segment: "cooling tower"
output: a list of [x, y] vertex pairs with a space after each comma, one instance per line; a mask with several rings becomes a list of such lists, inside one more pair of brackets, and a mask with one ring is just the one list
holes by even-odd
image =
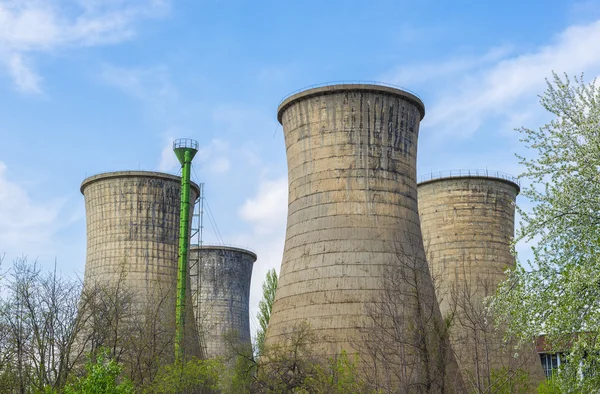
[[250, 251], [234, 247], [211, 245], [196, 246], [191, 247], [190, 254], [190, 272], [193, 297], [198, 297], [195, 301], [195, 310], [196, 322], [204, 352], [208, 358], [217, 357], [229, 358], [232, 354], [232, 350], [239, 345], [250, 346], [251, 342], [249, 319], [249, 299], [251, 278], [253, 265], [257, 258], [256, 254]]
[[484, 319], [483, 298], [494, 294], [499, 283], [507, 278], [503, 270], [514, 266], [515, 261], [510, 246], [514, 233], [515, 203], [519, 188], [515, 178], [505, 174], [482, 170], [453, 174], [438, 174], [441, 178], [430, 176], [418, 185], [418, 203], [425, 248], [430, 269], [438, 288], [437, 293], [441, 311], [445, 317], [454, 316], [450, 336], [464, 380], [482, 387], [488, 385], [481, 379], [494, 371], [498, 374], [501, 368], [519, 369], [529, 372], [533, 389], [543, 378], [541, 364], [532, 347], [522, 351], [521, 357], [514, 359], [514, 353], [502, 343], [502, 333], [493, 331], [491, 319]]
[[[180, 199], [180, 177], [156, 172], [129, 171], [99, 174], [84, 180], [80, 188], [85, 198], [87, 229], [87, 253], [83, 288], [88, 292], [94, 292], [109, 295], [118, 290], [122, 301], [126, 300], [127, 306], [115, 305], [113, 309], [119, 309], [120, 316], [114, 316], [109, 308], [104, 317], [93, 311], [91, 318], [96, 319], [95, 325], [99, 330], [107, 327], [114, 331], [102, 340], [119, 349], [123, 356], [133, 358], [132, 363], [141, 369], [142, 361], [152, 363], [157, 359], [163, 364], [173, 362], [174, 356], [173, 345], [175, 326]], [[185, 356], [201, 356], [194, 320], [192, 304], [188, 302], [184, 332]], [[195, 201], [199, 194], [199, 186], [192, 184], [191, 201]], [[113, 305], [114, 300], [97, 300], [96, 303]], [[192, 296], [188, 289], [188, 300]], [[103, 342], [96, 345], [106, 346]]]
[[[441, 318], [425, 259], [417, 209], [416, 170], [417, 140], [420, 120], [424, 117], [424, 105], [415, 95], [393, 87], [365, 84], [342, 84], [312, 88], [286, 98], [278, 107], [278, 119], [283, 126], [287, 156], [289, 189], [286, 238], [278, 286], [266, 337], [266, 345], [285, 344], [294, 329], [307, 323], [316, 339], [312, 348], [321, 357], [336, 356], [343, 350], [356, 355], [366, 375], [386, 375], [396, 386], [398, 382], [414, 388], [425, 380], [425, 369], [434, 377], [431, 386], [439, 387], [456, 378], [456, 364], [449, 356], [428, 354], [432, 364], [413, 369], [419, 362], [411, 349], [418, 347], [417, 336], [430, 347], [443, 347], [444, 343], [433, 344], [432, 334], [440, 326]], [[430, 319], [425, 321], [416, 315], [425, 310]], [[413, 288], [419, 295], [413, 298]]]

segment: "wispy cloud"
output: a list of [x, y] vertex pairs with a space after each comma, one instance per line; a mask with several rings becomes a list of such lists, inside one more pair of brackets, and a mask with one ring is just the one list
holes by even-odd
[[41, 93], [40, 84], [40, 76], [35, 72], [33, 70], [28, 63], [20, 53], [14, 53], [9, 55], [6, 61], [6, 64], [8, 71], [14, 82], [15, 86], [19, 91], [29, 93]]
[[482, 55], [473, 55], [450, 58], [439, 62], [408, 65], [399, 66], [383, 76], [382, 80], [388, 81], [399, 86], [416, 85], [428, 83], [435, 83], [453, 76], [470, 71], [481, 69], [482, 67], [489, 66], [504, 58], [511, 53], [512, 49], [508, 46], [494, 47]]
[[[431, 78], [436, 78], [437, 87], [433, 95], [432, 105], [429, 106], [423, 125], [445, 136], [469, 136], [491, 119], [502, 123], [525, 119], [531, 116], [532, 111], [539, 111], [536, 96], [544, 90], [545, 78], [551, 75], [552, 70], [560, 73], [579, 74], [584, 71], [591, 79], [600, 73], [600, 51], [596, 50], [600, 38], [600, 20], [588, 24], [572, 26], [564, 30], [553, 39], [551, 43], [520, 54], [501, 49], [494, 49], [479, 57], [441, 61], [434, 64], [400, 68], [390, 74], [393, 81], [400, 84], [409, 82], [415, 85], [426, 82]], [[419, 77], [419, 69], [429, 77]], [[511, 128], [520, 125], [514, 123]]]
[[[231, 169], [230, 157], [232, 150], [227, 142], [219, 139], [213, 139], [207, 144], [200, 146], [193, 163], [199, 167], [199, 171], [204, 174], [225, 174]], [[174, 154], [172, 148], [173, 142], [175, 137], [170, 136], [166, 138], [166, 143], [163, 147], [158, 166], [158, 170], [164, 172], [177, 172], [180, 167], [180, 164]]]
[[232, 104], [223, 104], [216, 107], [212, 110], [212, 120], [215, 126], [229, 134], [234, 134], [247, 135], [249, 128], [271, 136], [275, 130], [279, 129], [279, 124], [272, 113], [266, 113], [246, 105]]
[[162, 149], [158, 166], [158, 170], [162, 172], [175, 172], [180, 165], [173, 151], [173, 145], [174, 137], [167, 137], [166, 142]]
[[262, 235], [271, 234], [276, 230], [282, 228], [285, 223], [287, 212], [287, 204], [288, 190], [287, 177], [261, 182], [257, 195], [253, 198], [247, 199], [240, 210], [240, 216], [245, 220], [253, 224], [255, 232]]
[[0, 0], [0, 58], [0, 62], [13, 79], [16, 89], [25, 93], [38, 93], [42, 91], [40, 84], [42, 79], [36, 71], [32, 61], [23, 61], [26, 56], [30, 58], [40, 53], [50, 53], [57, 50], [81, 47], [112, 44], [131, 38], [135, 33], [136, 22], [142, 19], [160, 16], [168, 11], [168, 2], [156, 0], [138, 0], [134, 1], [116, 0]]
[[179, 96], [178, 90], [173, 84], [168, 70], [165, 66], [145, 67], [135, 67], [131, 68], [119, 67], [112, 65], [104, 65], [101, 72], [101, 77], [104, 82], [120, 90], [129, 95], [141, 100], [149, 102], [158, 102], [175, 101]]
[[250, 294], [250, 316], [253, 333], [256, 329], [255, 318], [258, 310], [258, 303], [262, 295], [261, 286], [268, 270], [273, 268], [279, 271], [284, 245], [288, 203], [288, 192], [287, 176], [275, 179], [262, 179], [254, 196], [246, 200], [239, 210], [240, 217], [252, 226], [252, 231], [239, 236], [235, 241], [236, 244], [249, 245], [257, 252], [258, 259], [254, 266]]
[[34, 250], [50, 249], [54, 250], [53, 238], [62, 225], [68, 224], [60, 221], [59, 216], [66, 202], [61, 200], [49, 201], [36, 201], [32, 199], [24, 188], [8, 178], [8, 167], [0, 161], [0, 256], [5, 253], [12, 258], [24, 253]]

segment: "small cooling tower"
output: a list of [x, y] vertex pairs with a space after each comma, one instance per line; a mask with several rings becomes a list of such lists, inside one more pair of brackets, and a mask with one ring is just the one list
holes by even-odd
[[[366, 375], [391, 381], [393, 387], [416, 391], [427, 381], [432, 387], [461, 390], [453, 356], [436, 350], [445, 347], [445, 341], [432, 339], [442, 321], [425, 259], [417, 209], [416, 162], [419, 123], [424, 115], [424, 105], [415, 95], [393, 87], [367, 84], [343, 84], [312, 88], [286, 98], [278, 107], [278, 119], [283, 126], [288, 166], [289, 198], [286, 239], [277, 292], [266, 336], [266, 345], [284, 344], [296, 328], [307, 323], [316, 339], [312, 349], [322, 358], [338, 355], [343, 349], [357, 357]], [[424, 356], [413, 351], [420, 346], [435, 350]], [[419, 297], [413, 297], [411, 291], [418, 288]], [[417, 315], [426, 309], [427, 319]]]
[[192, 293], [194, 298], [196, 322], [204, 352], [207, 357], [220, 357], [229, 358], [232, 354], [232, 350], [240, 345], [248, 347], [251, 343], [251, 338], [249, 320], [249, 299], [251, 278], [253, 265], [257, 258], [256, 254], [250, 251], [234, 247], [211, 245], [194, 246], [190, 250], [190, 270]]
[[450, 339], [465, 379], [481, 387], [488, 385], [480, 379], [490, 374], [489, 367], [498, 373], [503, 368], [520, 369], [530, 373], [530, 380], [535, 388], [543, 376], [540, 360], [533, 350], [524, 350], [520, 358], [514, 358], [514, 352], [506, 351], [502, 338], [502, 333], [493, 333], [491, 320], [483, 320], [484, 312], [483, 298], [494, 294], [499, 283], [507, 278], [503, 270], [513, 267], [515, 263], [510, 244], [514, 234], [515, 202], [519, 189], [516, 179], [506, 174], [481, 170], [443, 174], [428, 177], [418, 185], [418, 204], [425, 249], [430, 269], [437, 284], [437, 294], [442, 314], [446, 317], [453, 316]]
[[[180, 199], [181, 177], [155, 172], [127, 171], [100, 174], [84, 180], [80, 188], [85, 198], [87, 229], [87, 252], [84, 281], [84, 289], [88, 292], [109, 289], [105, 294], [112, 294], [113, 288], [128, 296], [127, 305], [119, 312], [122, 318], [118, 325], [110, 328], [115, 339], [112, 343], [124, 357], [139, 357], [143, 354], [150, 361], [158, 359], [160, 364], [172, 363], [174, 358], [173, 346], [175, 326]], [[201, 356], [194, 320], [192, 304], [188, 302], [184, 340], [185, 356]], [[105, 319], [94, 312], [92, 317], [100, 328], [113, 324], [114, 316], [108, 314]], [[191, 201], [195, 201], [199, 193], [199, 187], [193, 183]], [[108, 304], [114, 300], [97, 300]], [[135, 342], [130, 338], [135, 334]], [[140, 360], [131, 361], [140, 364]], [[191, 294], [188, 289], [188, 300]]]

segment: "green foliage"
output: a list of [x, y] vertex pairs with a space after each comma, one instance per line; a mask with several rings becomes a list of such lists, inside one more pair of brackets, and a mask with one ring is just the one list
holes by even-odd
[[335, 394], [374, 393], [360, 379], [357, 370], [357, 359], [352, 360], [344, 350], [338, 356], [324, 360], [314, 355], [313, 350], [317, 339], [309, 324], [302, 323], [295, 326], [287, 333], [283, 342], [276, 345], [266, 346], [258, 364], [257, 372], [253, 381], [251, 393], [330, 393]]
[[491, 381], [492, 383], [489, 389], [489, 393], [502, 394], [530, 393], [529, 380], [529, 374], [525, 371], [521, 369], [513, 370], [507, 367], [503, 367], [496, 369], [492, 369], [491, 374]]
[[253, 392], [272, 393], [304, 392], [308, 378], [312, 376], [318, 361], [313, 355], [312, 350], [316, 339], [312, 330], [308, 323], [303, 322], [291, 328], [285, 336], [284, 340], [276, 344], [264, 347], [260, 357], [258, 370], [253, 386]]
[[109, 358], [109, 351], [105, 349], [99, 352], [94, 362], [91, 358], [86, 365], [86, 376], [79, 378], [73, 383], [67, 385], [64, 390], [64, 394], [96, 394], [100, 393], [109, 394], [134, 394], [133, 385], [128, 380], [123, 378], [120, 383], [118, 382], [122, 367], [114, 360]]
[[256, 342], [258, 354], [262, 353], [264, 346], [264, 340], [272, 309], [273, 304], [275, 299], [275, 295], [278, 283], [278, 278], [275, 269], [272, 269], [267, 272], [266, 278], [262, 285], [263, 297], [259, 304], [259, 310], [257, 317], [260, 326], [257, 332]]
[[250, 394], [252, 384], [256, 370], [256, 365], [253, 359], [245, 355], [238, 355], [235, 360], [230, 380], [230, 384], [225, 391], [232, 394]]
[[357, 375], [356, 366], [357, 360], [351, 361], [344, 350], [338, 357], [329, 359], [325, 365], [316, 364], [312, 375], [307, 377], [304, 384], [308, 393], [354, 394], [366, 393], [368, 392], [364, 384], [358, 379]]
[[544, 381], [538, 386], [537, 390], [538, 394], [561, 394], [562, 392], [561, 388], [562, 384], [556, 376], [552, 376], [551, 378]]
[[600, 298], [600, 198], [600, 88], [594, 82], [586, 84], [582, 78], [559, 77], [555, 74], [540, 99], [541, 104], [554, 117], [551, 121], [537, 130], [521, 128], [522, 140], [531, 151], [531, 157], [518, 156], [526, 171], [519, 176], [531, 183], [520, 192], [534, 204], [530, 212], [519, 209], [522, 219], [517, 239], [535, 243], [532, 261], [528, 261], [528, 266], [520, 264], [508, 274], [508, 278], [499, 288], [491, 303], [500, 324], [507, 325], [506, 335], [519, 337], [522, 342], [529, 342], [543, 331], [554, 349], [573, 349], [570, 355], [571, 373], [566, 367], [563, 375], [552, 384], [572, 384], [562, 387], [563, 392], [586, 392], [597, 384], [598, 377], [593, 374], [576, 374], [579, 365], [596, 365], [600, 348], [597, 338], [600, 333], [600, 310], [597, 306]]
[[152, 394], [170, 394], [215, 393], [219, 392], [219, 378], [224, 375], [225, 367], [221, 360], [217, 359], [201, 360], [193, 359], [182, 364], [173, 364], [166, 366], [160, 368], [151, 386], [145, 389], [145, 393]]
[[251, 386], [255, 376], [257, 366], [254, 357], [252, 345], [248, 343], [241, 343], [239, 335], [237, 331], [232, 331], [225, 334], [224, 338], [230, 350], [230, 354], [226, 359], [227, 372], [221, 376], [221, 388], [222, 392], [236, 394], [245, 394], [251, 392]]

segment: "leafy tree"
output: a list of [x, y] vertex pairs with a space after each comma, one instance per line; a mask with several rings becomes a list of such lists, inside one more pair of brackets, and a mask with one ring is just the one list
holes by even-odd
[[325, 365], [319, 364], [315, 365], [314, 375], [307, 378], [305, 384], [313, 390], [311, 392], [337, 394], [368, 393], [376, 391], [367, 388], [367, 385], [358, 378], [358, 373], [357, 368], [358, 358], [350, 359], [344, 350], [338, 357], [331, 357]]
[[[514, 369], [509, 366], [505, 366], [497, 369], [492, 369], [490, 373], [492, 383], [486, 392], [497, 394], [503, 394], [526, 393], [531, 392], [529, 382], [529, 375], [524, 369]], [[480, 391], [477, 393], [482, 393], [486, 391]]]
[[543, 382], [538, 386], [537, 390], [538, 394], [561, 394], [560, 383], [559, 384], [557, 380], [554, 376], [549, 379]]
[[317, 339], [313, 331], [308, 323], [303, 322], [292, 327], [285, 333], [283, 342], [265, 346], [259, 360], [256, 377], [252, 391], [260, 393], [288, 393], [305, 392], [309, 383], [309, 378], [315, 375], [315, 367], [319, 362], [313, 352]]
[[251, 391], [252, 383], [256, 369], [256, 364], [251, 354], [249, 357], [242, 355], [238, 355], [234, 361], [231, 375], [225, 385], [226, 390], [223, 391], [233, 394], [249, 394]]
[[507, 326], [507, 335], [516, 335], [529, 342], [543, 331], [553, 349], [570, 349], [569, 361], [561, 370], [556, 384], [560, 384], [560, 375], [574, 377], [560, 389], [564, 392], [591, 392], [600, 385], [600, 375], [585, 372], [598, 362], [600, 351], [598, 336], [600, 332], [600, 243], [600, 197], [600, 88], [595, 82], [585, 83], [583, 78], [554, 75], [540, 99], [541, 105], [554, 117], [550, 122], [536, 130], [525, 128], [519, 129], [526, 147], [532, 151], [531, 157], [517, 156], [526, 170], [519, 176], [531, 183], [521, 191], [534, 205], [530, 213], [519, 209], [522, 218], [516, 240], [533, 241], [533, 259], [528, 262], [529, 268], [520, 262], [500, 287], [491, 304], [501, 323]]
[[133, 385], [126, 378], [118, 382], [122, 368], [114, 359], [109, 358], [109, 351], [105, 349], [98, 354], [96, 360], [92, 360], [91, 356], [86, 366], [87, 375], [79, 378], [73, 383], [66, 385], [64, 392], [66, 394], [95, 394], [99, 393], [110, 394], [134, 394]]
[[226, 344], [228, 348], [223, 358], [227, 369], [225, 373], [221, 375], [221, 383], [220, 385], [222, 392], [234, 394], [249, 394], [251, 391], [251, 385], [256, 376], [257, 365], [253, 350], [252, 344], [241, 341], [239, 334], [236, 330], [231, 330], [223, 335]]
[[260, 326], [257, 332], [256, 342], [258, 353], [261, 354], [264, 348], [264, 340], [272, 309], [273, 304], [275, 299], [275, 295], [278, 283], [278, 278], [275, 269], [272, 269], [267, 272], [266, 278], [262, 285], [263, 294], [263, 298], [259, 303], [259, 311], [257, 316]]
[[224, 375], [225, 365], [218, 359], [201, 360], [193, 359], [182, 364], [172, 364], [160, 368], [151, 386], [144, 391], [149, 394], [170, 394], [215, 393], [219, 392], [219, 377]]

